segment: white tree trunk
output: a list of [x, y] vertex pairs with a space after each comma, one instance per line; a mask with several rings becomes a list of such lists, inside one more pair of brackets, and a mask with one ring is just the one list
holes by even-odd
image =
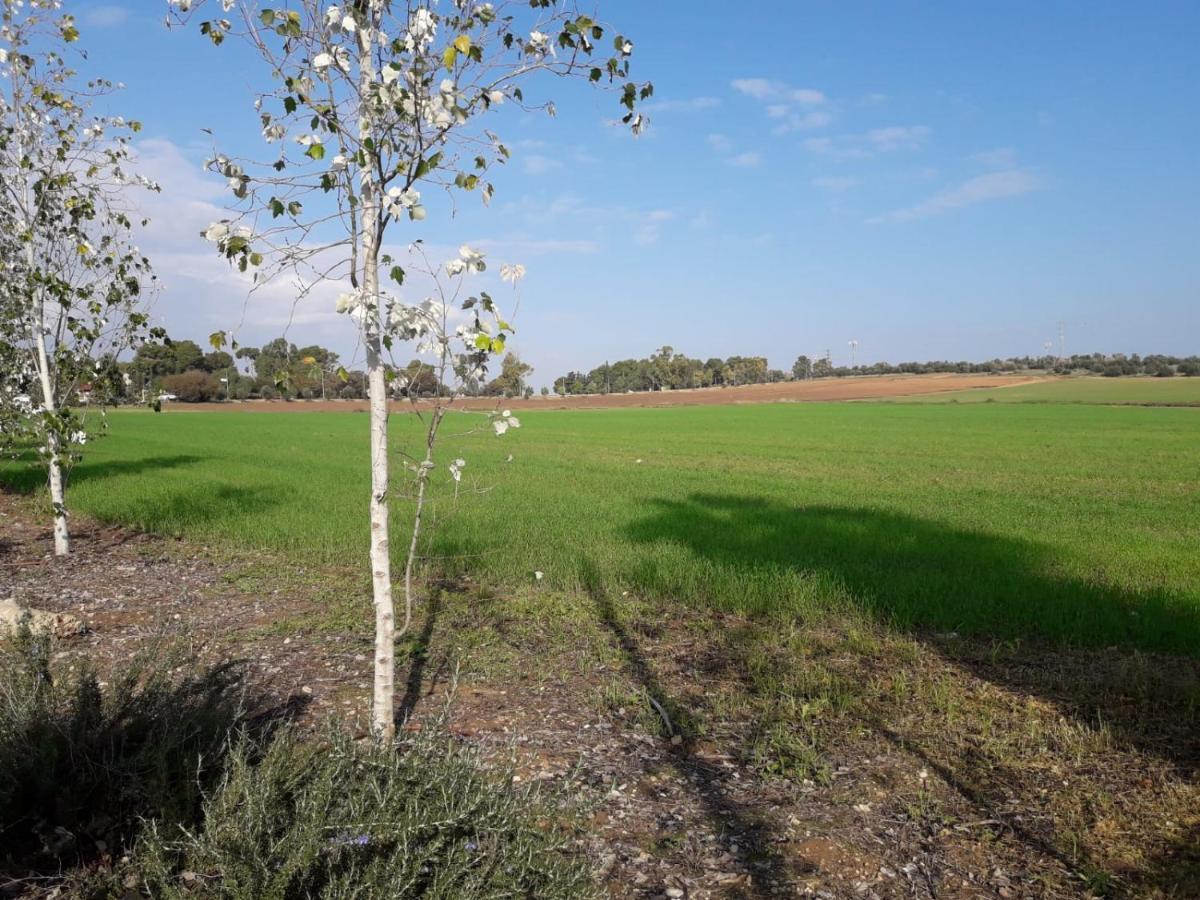
[[[65, 487], [61, 457], [61, 443], [57, 434], [51, 430], [46, 436], [45, 448], [54, 521], [54, 546], [56, 556], [67, 556], [70, 551], [70, 540], [65, 501]], [[41, 388], [43, 410], [52, 417], [57, 413], [57, 403], [46, 345], [45, 299], [38, 293], [36, 299], [38, 306], [35, 362]]]
[[67, 556], [70, 551], [70, 539], [65, 502], [64, 481], [57, 440], [52, 440], [49, 447], [50, 457], [48, 464], [50, 494], [54, 512], [54, 546], [56, 556]]
[[[362, 288], [372, 311], [365, 344], [370, 408], [370, 444], [372, 480], [370, 506], [370, 557], [376, 630], [375, 639], [372, 725], [377, 738], [386, 741], [394, 739], [395, 653], [395, 616], [392, 587], [389, 541], [389, 520], [388, 399], [379, 328], [381, 314], [378, 281], [380, 242], [379, 228], [380, 190], [372, 165], [369, 160], [361, 169], [359, 198], [362, 220]], [[375, 66], [372, 50], [375, 28], [381, 14], [384, 0], [371, 0], [370, 21], [359, 31], [360, 97], [367, 97], [375, 80]], [[361, 103], [361, 115], [366, 118], [365, 131], [370, 128], [368, 103]]]

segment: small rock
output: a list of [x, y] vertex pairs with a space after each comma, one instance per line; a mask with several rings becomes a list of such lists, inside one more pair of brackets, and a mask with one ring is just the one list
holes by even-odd
[[48, 631], [57, 637], [68, 637], [86, 632], [86, 626], [76, 617], [63, 613], [55, 613], [43, 610], [21, 607], [11, 597], [0, 601], [0, 634], [16, 630], [23, 621], [27, 621], [31, 631], [36, 632]]

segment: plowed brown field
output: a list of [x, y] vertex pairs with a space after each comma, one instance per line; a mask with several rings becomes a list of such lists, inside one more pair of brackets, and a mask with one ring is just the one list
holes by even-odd
[[[501, 405], [507, 408], [522, 410], [633, 408], [757, 403], [868, 400], [1024, 384], [1047, 379], [1033, 376], [932, 374], [922, 375], [867, 376], [744, 386], [601, 395], [535, 397], [530, 399], [471, 398], [455, 402], [460, 408], [491, 409]], [[169, 409], [180, 411], [236, 410], [254, 412], [334, 411], [366, 411], [367, 401], [345, 400], [280, 401], [282, 400], [207, 404], [169, 403]], [[392, 405], [398, 411], [408, 407], [401, 401]]]

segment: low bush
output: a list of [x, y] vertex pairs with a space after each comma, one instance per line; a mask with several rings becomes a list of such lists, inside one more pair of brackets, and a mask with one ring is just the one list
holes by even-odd
[[474, 752], [462, 749], [437, 730], [419, 735], [407, 745], [391, 748], [353, 741], [343, 733], [330, 730], [319, 740], [302, 740], [290, 729], [277, 735], [260, 758], [246, 742], [235, 749], [219, 788], [205, 801], [202, 826], [192, 829], [153, 824], [143, 835], [123, 883], [155, 898], [217, 898], [236, 900], [307, 898], [446, 898], [579, 898], [596, 896], [589, 871], [563, 822], [564, 799], [514, 784], [511, 771], [487, 770]]
[[357, 742], [332, 726], [314, 737], [282, 725], [278, 709], [248, 716], [266, 705], [248, 700], [239, 669], [231, 664], [201, 669], [194, 660], [164, 644], [139, 656], [104, 683], [90, 667], [55, 655], [49, 639], [24, 630], [0, 643], [0, 869], [2, 889], [55, 890], [61, 897], [100, 898], [347, 898], [577, 898], [594, 896], [589, 869], [575, 845], [565, 798], [515, 783], [511, 769], [491, 768], [436, 727], [392, 748]]
[[230, 735], [242, 720], [241, 673], [231, 664], [199, 671], [182, 653], [165, 648], [138, 656], [104, 686], [88, 665], [54, 661], [49, 637], [34, 635], [26, 628], [0, 642], [0, 867], [14, 876], [50, 875], [118, 855], [132, 842], [143, 819], [191, 823], [199, 813], [204, 787], [215, 783]]

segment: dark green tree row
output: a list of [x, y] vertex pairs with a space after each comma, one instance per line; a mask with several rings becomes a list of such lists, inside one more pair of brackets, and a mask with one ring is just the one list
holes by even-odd
[[570, 372], [554, 381], [554, 392], [560, 394], [595, 394], [682, 389], [726, 385], [743, 385], [787, 380], [787, 372], [769, 369], [766, 357], [747, 357], [711, 358], [705, 361], [678, 353], [670, 346], [663, 346], [648, 358], [620, 360], [614, 363], [605, 363], [588, 372]]
[[[126, 363], [110, 357], [100, 360], [94, 379], [84, 389], [107, 402], [151, 402], [167, 394], [186, 402], [257, 399], [365, 399], [366, 380], [364, 371], [343, 369], [338, 354], [317, 344], [299, 347], [281, 336], [258, 347], [241, 346], [232, 354], [222, 350], [206, 352], [194, 340], [167, 340], [140, 346], [133, 359]], [[493, 396], [519, 396], [533, 393], [525, 381], [533, 369], [512, 352], [507, 354], [495, 379], [472, 386], [471, 394]], [[392, 386], [396, 397], [437, 395], [446, 392], [430, 365], [415, 359], [397, 373]]]

